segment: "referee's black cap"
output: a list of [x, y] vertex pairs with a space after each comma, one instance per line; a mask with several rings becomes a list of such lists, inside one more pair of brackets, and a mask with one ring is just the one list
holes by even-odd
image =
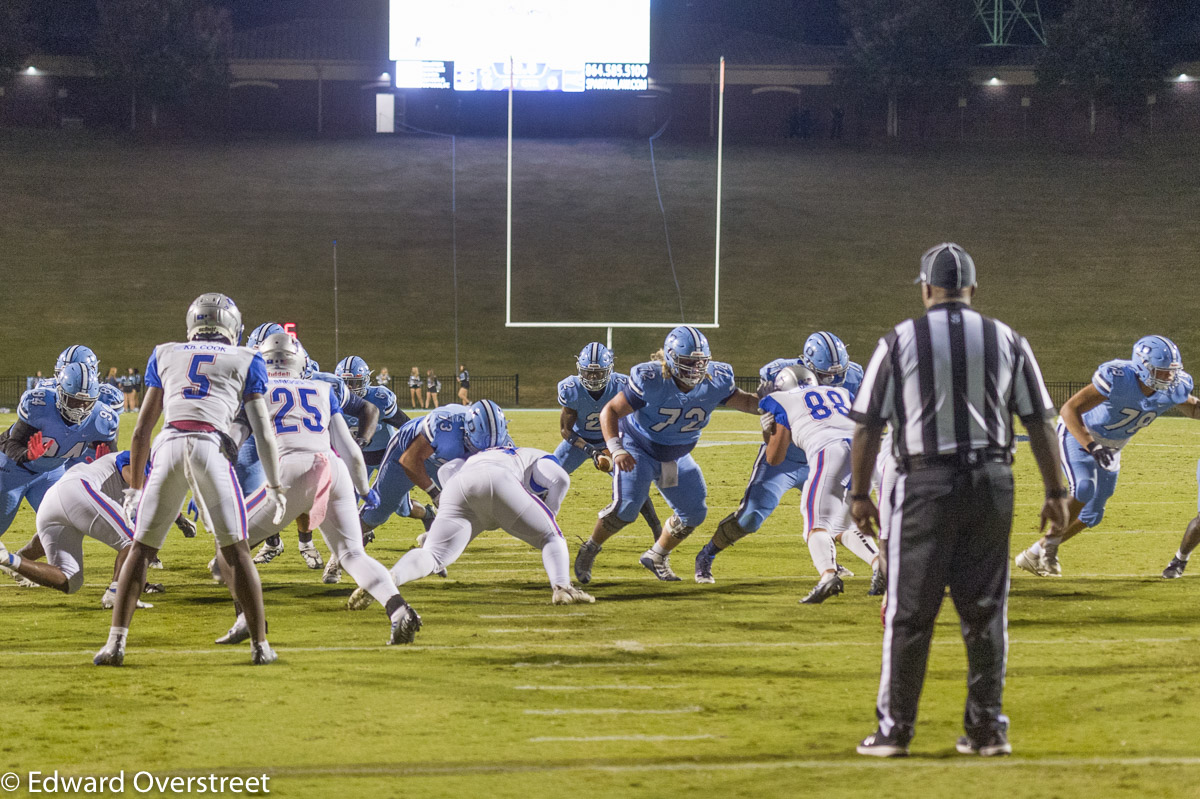
[[922, 255], [920, 273], [914, 283], [923, 283], [951, 290], [961, 290], [976, 285], [976, 269], [973, 259], [962, 247], [953, 243], [943, 243], [931, 248]]

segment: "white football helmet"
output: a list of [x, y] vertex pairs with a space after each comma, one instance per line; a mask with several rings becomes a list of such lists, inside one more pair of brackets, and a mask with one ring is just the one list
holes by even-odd
[[298, 378], [304, 375], [308, 358], [303, 347], [296, 338], [285, 332], [278, 332], [267, 336], [259, 345], [259, 353], [265, 362], [269, 375]]
[[187, 340], [222, 338], [230, 344], [239, 344], [243, 329], [241, 313], [232, 299], [222, 293], [212, 292], [202, 295], [192, 302], [187, 311]]

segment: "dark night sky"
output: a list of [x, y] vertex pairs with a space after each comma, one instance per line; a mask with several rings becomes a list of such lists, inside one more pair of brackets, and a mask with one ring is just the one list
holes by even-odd
[[[682, 23], [709, 22], [818, 44], [835, 45], [844, 42], [845, 34], [839, 21], [838, 0], [652, 0], [652, 22], [655, 36], [668, 35], [673, 26]], [[388, 0], [212, 0], [232, 11], [235, 28], [245, 28], [303, 17], [354, 17], [386, 19]], [[90, 29], [96, 24], [95, 0], [55, 0], [34, 4], [36, 26], [43, 41], [56, 49], [85, 50]], [[1182, 58], [1200, 58], [1200, 3], [1195, 0], [1150, 0], [1159, 33]], [[1056, 19], [1073, 0], [1039, 0], [1044, 19]], [[604, 0], [593, 0], [602, 6]]]

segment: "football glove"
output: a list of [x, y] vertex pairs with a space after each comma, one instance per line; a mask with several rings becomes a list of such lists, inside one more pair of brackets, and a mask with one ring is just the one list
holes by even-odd
[[141, 498], [142, 490], [130, 487], [123, 491], [123, 508], [126, 514], [131, 521], [136, 521], [136, 511]]
[[764, 433], [771, 435], [773, 435], [776, 425], [775, 417], [773, 413], [760, 413], [760, 425]]
[[432, 504], [436, 508], [438, 508], [441, 491], [436, 484], [432, 484], [428, 490], [427, 493]]
[[197, 530], [196, 524], [184, 514], [179, 514], [175, 520], [175, 526], [181, 531], [185, 538], [191, 538], [195, 537]]
[[266, 494], [266, 500], [274, 505], [276, 509], [273, 518], [273, 523], [278, 524], [283, 521], [286, 510], [286, 498], [283, 488], [278, 486], [266, 486], [265, 490]]
[[198, 521], [199, 517], [199, 509], [194, 498], [190, 499], [186, 510], [185, 511], [185, 515], [189, 516], [194, 521]]
[[595, 446], [587, 445], [584, 450], [590, 455], [596, 468], [603, 472], [611, 472], [613, 465], [613, 458], [603, 449]]
[[361, 496], [363, 503], [361, 510], [370, 511], [378, 507], [381, 501], [379, 493], [376, 489], [371, 488], [366, 495]]
[[43, 439], [42, 431], [36, 431], [29, 439], [27, 443], [26, 456], [27, 461], [34, 461], [45, 455], [54, 439]]
[[1117, 460], [1118, 452], [1115, 448], [1107, 447], [1093, 440], [1087, 447], [1087, 450], [1097, 462], [1100, 467], [1108, 471], [1113, 471]]
[[99, 459], [111, 453], [112, 451], [111, 447], [106, 442], [101, 442], [95, 445], [95, 450], [94, 459]]

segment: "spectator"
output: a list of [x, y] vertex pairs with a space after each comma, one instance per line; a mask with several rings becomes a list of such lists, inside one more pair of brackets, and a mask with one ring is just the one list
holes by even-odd
[[465, 365], [460, 364], [458, 378], [460, 385], [458, 392], [458, 397], [461, 404], [466, 405], [470, 404], [468, 393], [470, 386], [470, 375]]
[[413, 365], [408, 381], [410, 392], [411, 407], [415, 409], [424, 407], [424, 399], [422, 395], [422, 382], [419, 367]]
[[377, 385], [387, 388], [390, 388], [391, 380], [390, 374], [387, 367], [382, 367], [376, 378]]
[[120, 376], [117, 380], [117, 384], [121, 389], [124, 395], [123, 411], [131, 411], [136, 410], [134, 372], [133, 368], [128, 368], [126, 375]]
[[140, 394], [143, 384], [143, 379], [138, 368], [134, 367], [132, 371], [133, 375], [133, 385], [134, 389], [133, 394], [133, 410], [136, 411], [140, 408]]
[[435, 408], [439, 407], [438, 393], [440, 393], [441, 383], [432, 369], [428, 369], [426, 379], [426, 384], [425, 407], [429, 409], [432, 400], [432, 407]]

